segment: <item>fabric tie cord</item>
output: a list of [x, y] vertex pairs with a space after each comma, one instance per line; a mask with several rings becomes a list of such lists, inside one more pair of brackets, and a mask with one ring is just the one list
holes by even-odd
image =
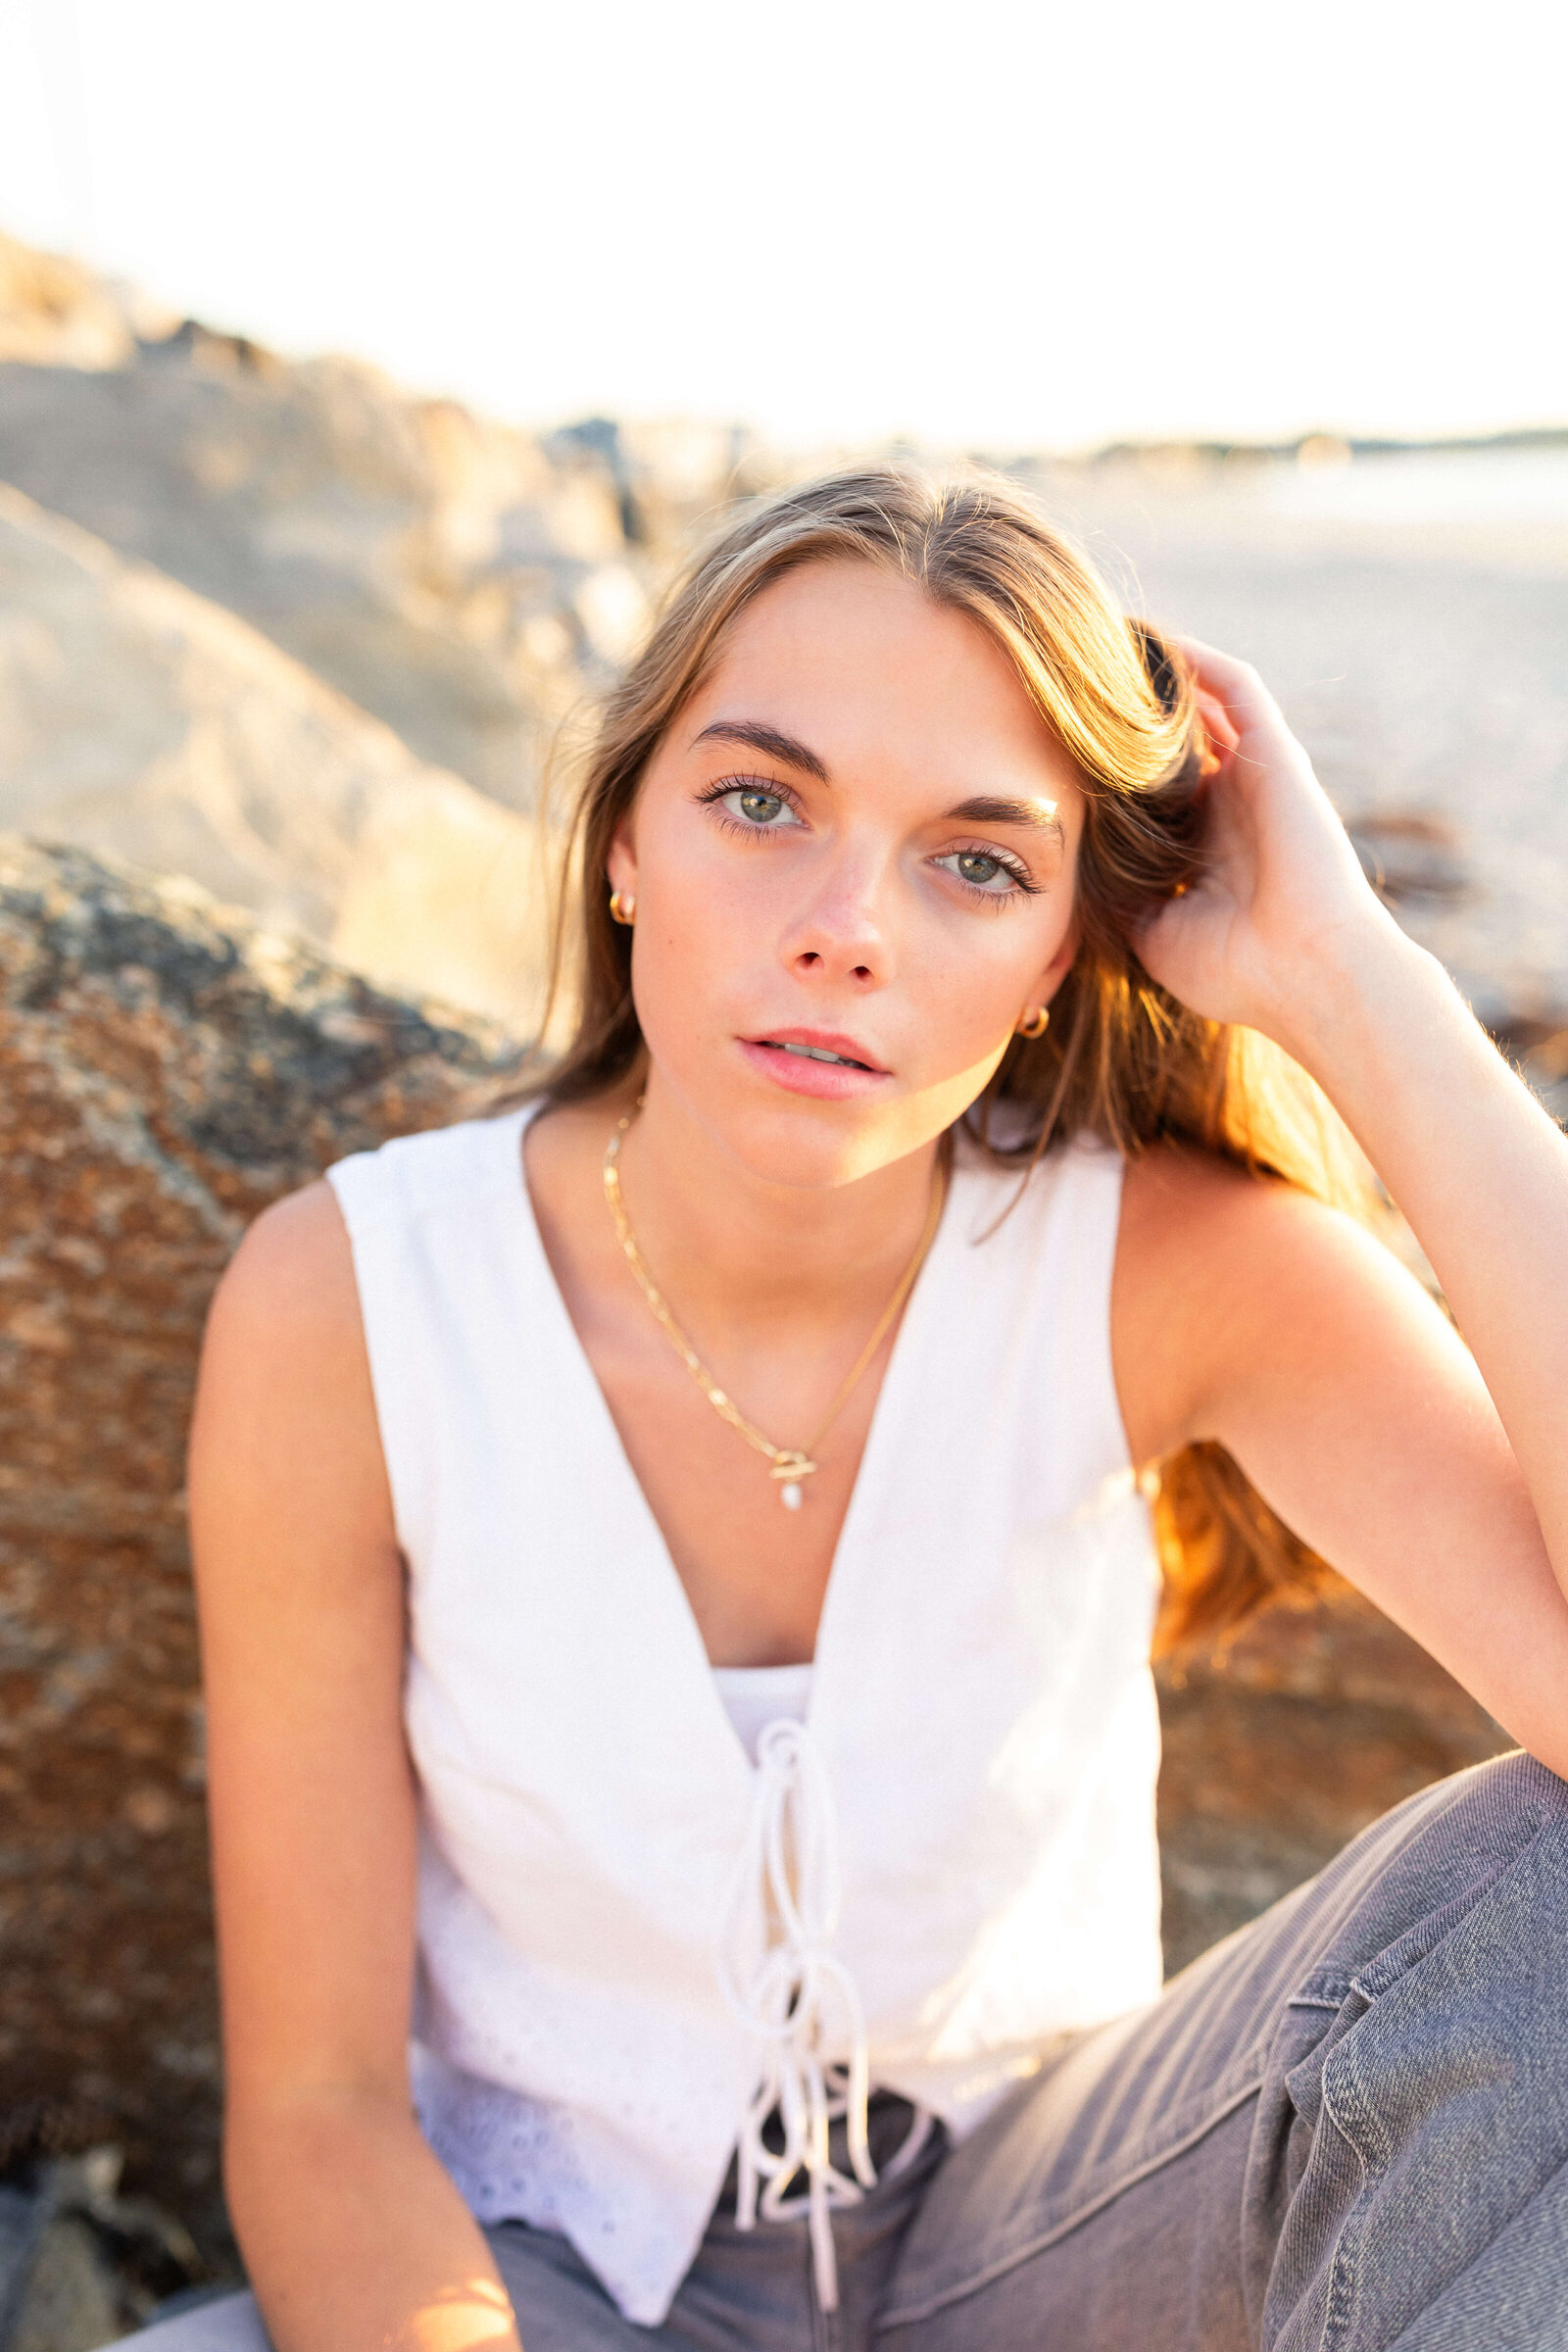
[[[719, 1979], [732, 2009], [762, 2044], [762, 2072], [742, 2118], [738, 2140], [737, 2227], [808, 2215], [817, 2302], [824, 2313], [838, 2309], [837, 2273], [831, 2224], [832, 2208], [858, 2203], [878, 2179], [868, 2147], [869, 2070], [865, 2021], [854, 1980], [830, 1949], [838, 1920], [840, 1886], [833, 1797], [824, 1767], [806, 1725], [781, 1718], [762, 1729], [758, 1746], [758, 1784], [745, 1843], [737, 1864], [718, 1959]], [[853, 2179], [830, 2161], [829, 2127], [845, 2122]], [[766, 2146], [763, 2128], [775, 2115], [784, 2139], [781, 2150]], [[759, 1899], [765, 1915], [761, 1955], [757, 1956], [756, 1919]], [[805, 2189], [789, 2193], [804, 2174]]]

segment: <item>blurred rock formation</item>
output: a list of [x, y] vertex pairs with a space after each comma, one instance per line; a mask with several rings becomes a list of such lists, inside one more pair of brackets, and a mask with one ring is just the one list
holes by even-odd
[[75, 265], [0, 247], [0, 479], [238, 614], [395, 730], [417, 755], [517, 808], [530, 805], [547, 740], [564, 710], [610, 676], [642, 626], [646, 598], [621, 485], [592, 436], [538, 438], [480, 419], [454, 402], [407, 398], [370, 368], [343, 358], [297, 364], [194, 322], [136, 324], [113, 293]]
[[527, 1031], [542, 993], [546, 908], [540, 828], [450, 774], [424, 766], [398, 738], [228, 612], [0, 486], [0, 824], [191, 879], [270, 924], [296, 927], [368, 976], [407, 994], [443, 996]]
[[74, 259], [31, 249], [0, 231], [0, 361], [99, 368], [122, 366], [133, 356], [138, 336], [155, 337], [172, 333], [178, 322], [130, 287], [107, 280]]

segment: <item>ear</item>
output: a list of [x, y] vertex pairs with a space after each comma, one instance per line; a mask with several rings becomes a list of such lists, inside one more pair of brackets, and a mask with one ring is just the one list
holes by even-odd
[[627, 812], [612, 837], [607, 860], [606, 872], [609, 889], [635, 896], [637, 886], [637, 868], [631, 812]]

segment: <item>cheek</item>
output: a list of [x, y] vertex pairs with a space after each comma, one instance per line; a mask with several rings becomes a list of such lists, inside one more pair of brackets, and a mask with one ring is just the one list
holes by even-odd
[[640, 1021], [650, 1044], [723, 1026], [725, 1003], [741, 988], [764, 953], [767, 936], [748, 899], [745, 880], [712, 857], [700, 838], [682, 845], [651, 844], [640, 862], [638, 918], [633, 940], [633, 981]]
[[1070, 877], [1025, 906], [963, 913], [963, 918], [929, 921], [916, 950], [904, 959], [910, 991], [927, 1007], [929, 1016], [959, 1049], [1008, 1033], [1023, 1005], [1033, 1001], [1042, 979], [1075, 932]]

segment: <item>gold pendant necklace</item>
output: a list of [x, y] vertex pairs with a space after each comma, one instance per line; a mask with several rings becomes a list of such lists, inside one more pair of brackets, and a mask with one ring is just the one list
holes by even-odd
[[818, 1467], [813, 1455], [872, 1359], [908, 1296], [933, 1242], [940, 1220], [946, 1193], [945, 1173], [938, 1162], [925, 1223], [914, 1252], [866, 1344], [806, 1448], [777, 1447], [740, 1412], [724, 1391], [713, 1381], [670, 1310], [647, 1267], [626, 1213], [619, 1183], [618, 1160], [621, 1142], [643, 1105], [640, 1100], [634, 1109], [618, 1122], [604, 1154], [603, 1177], [606, 1198], [620, 1245], [649, 1306], [687, 1368], [714, 1410], [771, 1464], [770, 1475], [780, 1485], [780, 1499], [787, 1509], [798, 1510], [804, 1499], [804, 1483]]

